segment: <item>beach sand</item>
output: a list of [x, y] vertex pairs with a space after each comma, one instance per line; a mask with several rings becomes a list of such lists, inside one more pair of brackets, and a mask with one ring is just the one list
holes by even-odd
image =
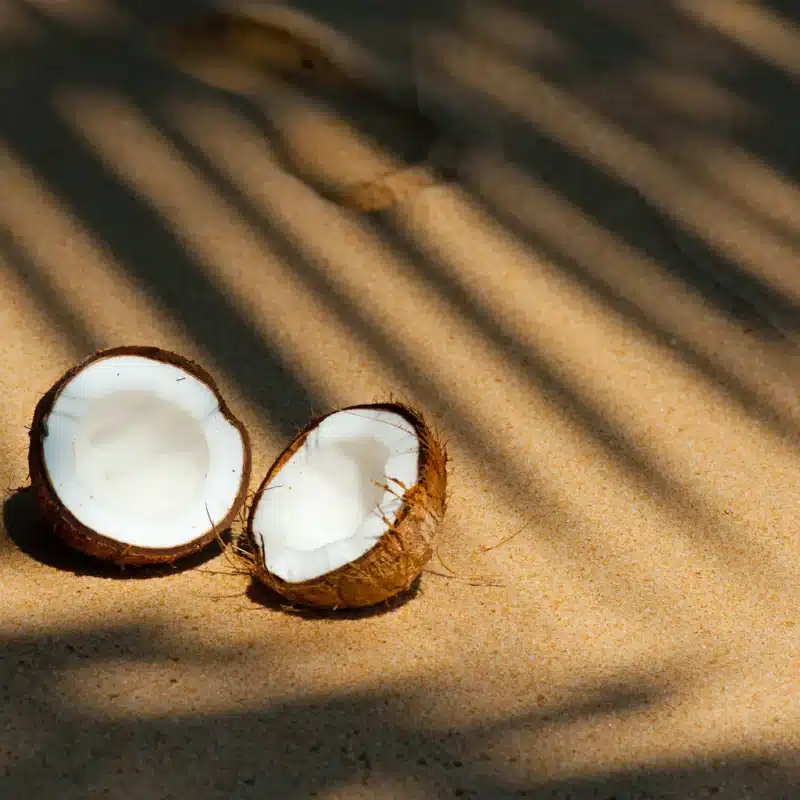
[[[55, 3], [2, 0], [0, 11], [0, 483], [5, 493], [0, 540], [0, 795], [6, 800], [242, 798], [413, 800], [428, 798], [698, 798], [778, 800], [800, 797], [800, 499], [799, 491], [800, 188], [797, 183], [799, 18], [785, 3], [431, 1], [416, 6], [351, 0], [307, 4], [315, 19], [375, 58], [400, 87], [422, 86], [421, 104], [447, 135], [463, 133], [457, 175], [401, 192], [393, 206], [369, 215], [342, 206], [322, 191], [325, 181], [372, 180], [377, 166], [358, 157], [389, 145], [356, 132], [349, 113], [271, 81], [254, 94], [228, 93], [159, 61], [147, 44], [151, 32], [202, 4], [77, 0]], [[253, 437], [253, 489], [286, 443], [314, 414], [394, 395], [422, 409], [449, 441], [451, 501], [434, 556], [413, 597], [373, 613], [297, 614], [234, 570], [218, 548], [167, 571], [115, 570], [65, 550], [34, 518], [27, 486], [28, 429], [37, 400], [66, 369], [100, 347], [155, 344], [194, 359], [211, 371]]]

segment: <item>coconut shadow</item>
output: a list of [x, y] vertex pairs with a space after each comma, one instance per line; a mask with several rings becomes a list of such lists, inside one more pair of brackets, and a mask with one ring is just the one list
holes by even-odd
[[332, 610], [296, 605], [292, 605], [278, 593], [273, 591], [256, 579], [252, 579], [245, 593], [251, 601], [262, 606], [303, 619], [310, 620], [330, 619], [335, 620], [349, 620], [367, 618], [378, 616], [393, 612], [415, 598], [419, 595], [422, 576], [418, 576], [408, 589], [383, 602], [373, 606], [362, 608]]
[[68, 547], [42, 522], [36, 510], [32, 488], [28, 486], [17, 489], [3, 503], [3, 527], [8, 537], [21, 552], [44, 565], [77, 575], [122, 580], [130, 580], [166, 577], [199, 567], [220, 555], [220, 548], [217, 542], [213, 542], [198, 552], [185, 557], [172, 564], [133, 566], [122, 566], [97, 559]]

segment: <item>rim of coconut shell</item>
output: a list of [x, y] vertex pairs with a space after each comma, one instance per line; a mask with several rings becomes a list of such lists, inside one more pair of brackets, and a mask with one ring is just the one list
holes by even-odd
[[[251, 501], [244, 533], [245, 549], [235, 547], [234, 556], [250, 574], [294, 605], [322, 609], [350, 609], [370, 607], [389, 600], [410, 588], [433, 555], [433, 537], [446, 511], [447, 497], [448, 460], [446, 443], [427, 423], [420, 412], [402, 402], [387, 401], [375, 403], [352, 405], [315, 417], [289, 442], [270, 467]], [[372, 547], [359, 557], [328, 573], [302, 582], [289, 583], [268, 570], [254, 528], [254, 523], [260, 500], [289, 459], [303, 446], [310, 434], [326, 419], [337, 414], [362, 410], [385, 411], [399, 415], [413, 427], [418, 443], [418, 481], [403, 491], [403, 502], [391, 524]], [[406, 570], [397, 570], [399, 580], [389, 587], [375, 585], [370, 579], [373, 565], [384, 555], [388, 555], [398, 537], [406, 544], [416, 542], [416, 552], [401, 551], [406, 560]]]
[[[122, 566], [139, 566], [169, 564], [200, 551], [219, 538], [221, 533], [228, 530], [245, 505], [252, 468], [252, 453], [249, 435], [244, 425], [233, 413], [223, 397], [215, 380], [205, 368], [184, 356], [155, 346], [125, 345], [98, 350], [66, 371], [40, 399], [36, 405], [29, 433], [29, 474], [41, 520], [67, 545], [90, 556]], [[43, 443], [46, 430], [45, 423], [58, 397], [74, 378], [89, 366], [99, 361], [122, 356], [136, 356], [177, 367], [204, 384], [211, 390], [218, 404], [218, 410], [240, 435], [244, 453], [239, 490], [226, 516], [201, 536], [184, 544], [166, 548], [153, 548], [127, 544], [108, 537], [90, 528], [75, 517], [59, 498], [54, 488], [44, 460]]]

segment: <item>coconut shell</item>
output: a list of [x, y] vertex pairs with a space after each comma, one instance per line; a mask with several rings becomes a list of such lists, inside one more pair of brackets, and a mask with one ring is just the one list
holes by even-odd
[[323, 609], [341, 609], [367, 607], [383, 602], [410, 588], [432, 556], [434, 536], [446, 510], [447, 468], [446, 446], [426, 424], [420, 413], [400, 403], [382, 403], [352, 406], [335, 412], [362, 410], [390, 411], [403, 417], [413, 426], [419, 441], [418, 482], [404, 491], [402, 504], [393, 523], [370, 550], [357, 559], [318, 578], [296, 583], [289, 583], [270, 572], [266, 566], [253, 526], [259, 501], [289, 459], [302, 447], [308, 436], [329, 414], [316, 418], [299, 433], [280, 455], [270, 469], [255, 495], [248, 518], [247, 543], [255, 558], [249, 565], [254, 577], [295, 605], [315, 607]]
[[[202, 550], [230, 526], [244, 505], [250, 478], [252, 457], [249, 436], [243, 424], [233, 414], [221, 395], [216, 383], [209, 373], [199, 365], [179, 355], [156, 347], [140, 346], [122, 346], [98, 351], [67, 371], [40, 400], [36, 406], [30, 431], [29, 472], [38, 512], [45, 525], [69, 546], [88, 555], [123, 566], [168, 564]], [[129, 545], [104, 536], [83, 524], [62, 504], [53, 487], [44, 461], [43, 443], [48, 417], [60, 393], [80, 372], [96, 361], [121, 356], [136, 356], [176, 366], [205, 384], [216, 396], [221, 413], [241, 433], [244, 449], [244, 464], [239, 492], [227, 516], [200, 537], [185, 544], [171, 548], [151, 548]]]

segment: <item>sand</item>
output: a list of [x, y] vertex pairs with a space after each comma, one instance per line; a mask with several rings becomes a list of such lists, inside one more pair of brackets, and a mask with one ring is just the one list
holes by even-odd
[[[347, 143], [348, 120], [283, 86], [249, 96], [224, 93], [157, 60], [145, 44], [155, 26], [201, 5], [77, 0], [55, 3], [4, 0], [0, 6], [0, 484], [6, 493], [0, 540], [0, 794], [4, 798], [278, 798], [720, 798], [800, 798], [800, 535], [797, 528], [800, 193], [797, 182], [799, 19], [786, 3], [546, 2], [308, 3], [317, 20], [373, 54], [402, 87], [422, 86], [420, 102], [447, 134], [463, 133], [458, 177], [403, 194], [394, 207], [371, 215], [344, 208], [320, 191], [333, 163], [336, 181], [374, 178]], [[27, 431], [36, 401], [67, 368], [97, 348], [130, 343], [159, 345], [195, 359], [212, 371], [254, 440], [254, 488], [292, 434], [315, 413], [395, 395], [418, 405], [447, 435], [453, 464], [452, 498], [435, 557], [412, 598], [380, 614], [297, 615], [233, 570], [217, 549], [165, 573], [117, 572], [65, 550], [33, 519], [27, 486]], [[344, 152], [325, 144], [334, 129]]]

